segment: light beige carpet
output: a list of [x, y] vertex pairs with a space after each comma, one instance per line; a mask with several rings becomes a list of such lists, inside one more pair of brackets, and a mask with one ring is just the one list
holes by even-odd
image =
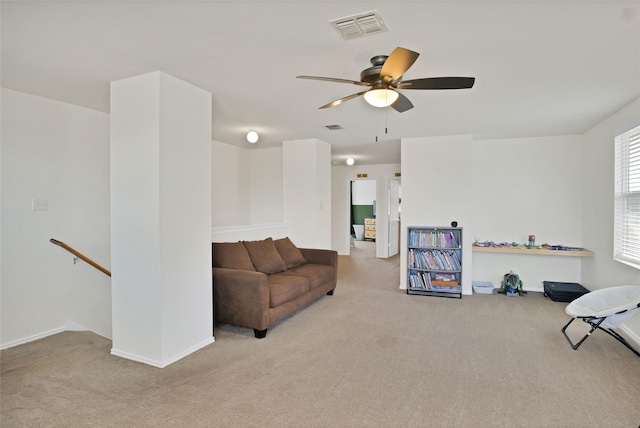
[[[111, 341], [88, 332], [67, 332], [1, 352], [1, 427], [471, 427], [638, 427], [640, 423], [640, 358], [603, 332], [595, 332], [578, 351], [573, 351], [559, 330], [568, 319], [563, 310], [566, 304], [554, 302], [536, 292], [518, 298], [501, 295], [476, 295], [455, 299], [407, 295], [399, 289], [399, 257], [386, 260], [372, 258], [368, 247], [358, 245], [350, 257], [340, 257], [339, 282], [334, 296], [327, 296], [270, 329], [265, 340], [254, 339], [252, 330], [225, 325], [216, 326], [215, 343], [162, 370], [109, 355]], [[577, 336], [587, 326], [580, 322], [573, 333]]]

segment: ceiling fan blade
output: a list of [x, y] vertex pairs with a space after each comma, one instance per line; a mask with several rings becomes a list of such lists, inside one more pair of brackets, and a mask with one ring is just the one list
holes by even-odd
[[419, 89], [428, 90], [451, 89], [467, 89], [473, 87], [475, 81], [475, 77], [437, 77], [433, 78], [426, 78], [402, 81], [396, 87], [400, 89]]
[[411, 67], [418, 57], [419, 53], [403, 48], [397, 47], [389, 56], [384, 63], [380, 73], [380, 77], [385, 83], [389, 83], [398, 79]]
[[334, 101], [320, 107], [319, 108], [319, 109], [323, 109], [332, 107], [362, 95], [366, 93], [368, 91], [364, 91], [358, 93], [347, 96]]
[[390, 106], [400, 113], [401, 113], [408, 110], [413, 108], [413, 104], [411, 102], [407, 97], [402, 94], [398, 93], [399, 95], [398, 99]]
[[303, 79], [316, 80], [333, 82], [342, 83], [347, 83], [362, 86], [370, 86], [370, 84], [366, 82], [357, 81], [345, 79], [325, 77], [313, 76], [308, 76], [302, 75], [300, 76], [295, 76], [298, 78]]

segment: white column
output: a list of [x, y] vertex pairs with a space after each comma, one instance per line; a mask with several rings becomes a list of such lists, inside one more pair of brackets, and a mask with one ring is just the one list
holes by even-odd
[[212, 323], [211, 222], [211, 94], [159, 71], [111, 83], [111, 251], [113, 342], [112, 354], [159, 367], [163, 367], [213, 342]]
[[331, 249], [331, 147], [328, 143], [315, 139], [286, 141], [283, 142], [283, 215], [284, 221], [290, 223], [290, 237], [295, 244], [301, 247]]

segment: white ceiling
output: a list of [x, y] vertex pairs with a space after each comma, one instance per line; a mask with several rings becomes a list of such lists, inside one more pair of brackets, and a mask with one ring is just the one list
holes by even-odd
[[[283, 140], [317, 138], [332, 144], [333, 159], [340, 162], [352, 154], [360, 164], [399, 162], [399, 138], [455, 134], [474, 134], [475, 138], [505, 138], [582, 133], [640, 95], [640, 1], [446, 1], [119, 1], [107, 2], [87, 1], [1, 2], [1, 86], [102, 111], [109, 112], [109, 82], [153, 71], [160, 70], [213, 93], [213, 140], [246, 147], [245, 133], [252, 128], [262, 135], [256, 147], [278, 147]], [[419, 52], [420, 56], [403, 78], [408, 79], [442, 76], [476, 76], [474, 89], [446, 91], [402, 91], [416, 107], [404, 113], [371, 107], [360, 97], [333, 108], [318, 110], [321, 105], [361, 90], [355, 85], [296, 79], [296, 75], [315, 75], [357, 80], [374, 55], [388, 55], [397, 45]], [[345, 41], [330, 24], [330, 20], [374, 9], [383, 16], [389, 31]], [[330, 132], [325, 125], [340, 124], [344, 129]]]

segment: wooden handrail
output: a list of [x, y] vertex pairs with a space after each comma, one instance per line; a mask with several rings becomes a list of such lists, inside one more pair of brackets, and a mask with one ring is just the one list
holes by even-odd
[[111, 277], [111, 272], [90, 259], [66, 244], [62, 242], [52, 238], [50, 242], [63, 248], [82, 260], [104, 273], [110, 277]]

